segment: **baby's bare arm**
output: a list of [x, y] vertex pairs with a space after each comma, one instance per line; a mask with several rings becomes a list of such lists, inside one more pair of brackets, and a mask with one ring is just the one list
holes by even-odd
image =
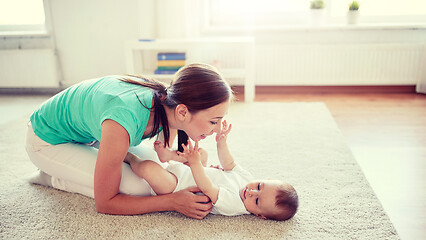
[[222, 125], [221, 132], [216, 134], [217, 147], [218, 157], [220, 162], [222, 166], [225, 171], [229, 171], [233, 169], [236, 165], [234, 161], [234, 159], [230, 152], [226, 140], [227, 142], [227, 136], [232, 128], [232, 124], [228, 125], [225, 119], [222, 123]]
[[229, 171], [233, 169], [236, 165], [234, 161], [234, 159], [230, 152], [227, 144], [226, 141], [226, 140], [216, 144], [217, 145], [218, 157], [223, 169], [226, 171]]
[[212, 182], [208, 177], [205, 172], [204, 168], [201, 162], [201, 158], [200, 153], [198, 147], [198, 143], [197, 141], [194, 148], [189, 140], [188, 142], [188, 146], [183, 145], [184, 151], [181, 155], [187, 159], [193, 175], [195, 181], [200, 190], [211, 199], [212, 203], [216, 203], [218, 198], [219, 188], [214, 184]]

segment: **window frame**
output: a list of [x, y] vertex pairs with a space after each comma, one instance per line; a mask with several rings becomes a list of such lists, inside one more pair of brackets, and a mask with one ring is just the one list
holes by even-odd
[[[202, 21], [202, 31], [206, 33], [225, 31], [245, 32], [259, 30], [282, 29], [300, 29], [313, 28], [309, 25], [310, 11], [307, 5], [306, 11], [300, 13], [288, 14], [285, 17], [277, 18], [277, 14], [272, 14], [267, 18], [271, 19], [274, 24], [270, 24], [258, 22], [257, 24], [251, 24], [254, 22], [239, 23], [234, 20], [237, 19], [229, 14], [221, 15], [219, 20], [218, 14], [214, 14], [211, 6], [214, 0], [204, 0], [202, 10], [204, 18]], [[355, 26], [346, 24], [346, 16], [332, 16], [330, 7], [324, 9], [324, 25], [315, 28], [319, 29], [342, 28], [369, 28], [373, 27], [382, 28], [396, 27], [397, 28], [407, 28], [418, 27], [424, 29], [426, 26], [426, 15], [378, 16], [362, 16], [362, 9], [360, 9], [360, 23]], [[326, 0], [326, 5], [330, 4], [331, 0]]]
[[44, 24], [27, 24], [5, 25], [0, 25], [0, 37], [6, 38], [13, 37], [11, 38], [22, 37], [26, 38], [31, 37], [35, 37], [35, 38], [39, 37], [44, 38], [50, 36], [52, 31], [51, 10], [50, 0], [43, 0], [43, 6], [44, 10], [45, 20]]

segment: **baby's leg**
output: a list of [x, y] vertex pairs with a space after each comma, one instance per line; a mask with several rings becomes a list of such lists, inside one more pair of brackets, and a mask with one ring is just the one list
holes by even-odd
[[171, 160], [177, 161], [180, 162], [186, 162], [186, 159], [180, 156], [175, 152], [177, 151], [173, 151], [165, 147], [163, 143], [159, 141], [155, 141], [157, 142], [154, 142], [154, 148], [160, 161], [163, 162], [167, 162]]
[[128, 162], [130, 163], [132, 169], [136, 174], [142, 178], [144, 178], [155, 192], [158, 195], [171, 193], [175, 190], [177, 183], [177, 179], [175, 175], [171, 173], [166, 170], [161, 166], [153, 161], [150, 160], [140, 161], [131, 158]]

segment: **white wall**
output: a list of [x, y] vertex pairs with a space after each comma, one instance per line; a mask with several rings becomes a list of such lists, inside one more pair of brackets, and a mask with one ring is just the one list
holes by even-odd
[[[190, 32], [187, 27], [182, 35], [191, 36], [236, 35], [248, 33], [206, 31], [199, 33], [195, 30], [201, 26], [194, 23], [195, 14], [194, 10], [195, 0], [162, 0], [158, 2], [154, 0], [124, 0], [120, 1], [112, 0], [46, 0], [50, 3], [52, 22], [53, 36], [49, 38], [6, 38], [0, 39], [0, 49], [33, 48], [43, 48], [56, 46], [60, 72], [59, 79], [65, 87], [86, 79], [112, 74], [119, 74], [126, 73], [124, 50], [124, 41], [140, 38], [154, 38], [172, 32], [164, 31], [164, 28], [171, 27], [178, 22], [172, 22], [171, 26], [164, 26], [161, 16], [165, 13], [176, 13], [175, 20], [180, 18], [191, 23]], [[285, 49], [294, 46], [299, 47], [303, 44], [311, 45], [363, 44], [426, 43], [426, 30], [381, 28], [354, 28], [350, 29], [342, 27], [342, 29], [291, 29], [276, 31], [259, 31], [251, 32], [256, 36], [257, 52], [259, 56], [264, 53], [263, 48], [270, 49], [279, 46], [285, 54]], [[294, 85], [298, 83], [297, 79], [289, 79], [284, 76], [276, 77], [265, 77], [262, 71], [274, 71], [274, 67], [270, 69], [258, 69], [255, 81], [256, 85]], [[166, 3], [170, 1], [177, 1], [188, 4], [179, 10], [171, 9], [172, 5]], [[407, 84], [415, 84], [415, 80], [408, 80]], [[309, 79], [301, 84], [309, 86]], [[257, 64], [259, 66], [270, 66], [267, 64]], [[426, 70], [421, 77], [426, 78]], [[292, 76], [300, 76], [296, 71]], [[240, 80], [231, 83], [240, 84]], [[0, 72], [0, 83], [2, 77]]]
[[149, 19], [153, 19], [153, 9], [144, 9], [147, 11], [140, 12], [144, 7], [143, 2], [145, 2], [148, 8], [153, 6], [150, 1], [128, 0], [117, 1], [115, 0], [52, 0], [51, 4], [53, 28], [63, 77], [63, 85], [67, 86], [82, 80], [110, 74], [121, 74], [125, 73], [124, 41], [131, 39], [136, 39], [144, 34], [148, 37], [152, 37], [155, 22], [149, 23]]
[[405, 27], [371, 26], [348, 27], [343, 25], [338, 27], [288, 29], [281, 31], [256, 31], [256, 57], [257, 61], [256, 76], [256, 85], [294, 85], [298, 86], [309, 85], [409, 85], [414, 85], [426, 77], [424, 57], [426, 56], [426, 28], [410, 29]]

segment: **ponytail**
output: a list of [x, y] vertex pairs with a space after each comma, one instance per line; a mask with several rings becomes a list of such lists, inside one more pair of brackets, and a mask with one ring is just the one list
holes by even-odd
[[163, 128], [163, 133], [165, 141], [166, 146], [170, 147], [170, 143], [169, 142], [170, 138], [170, 134], [169, 129], [167, 116], [163, 105], [162, 104], [162, 93], [157, 92], [156, 90], [153, 94], [154, 104], [153, 109], [154, 107], [154, 123], [153, 130], [151, 133], [150, 138], [153, 138], [157, 133], [161, 122], [161, 124]]
[[[138, 101], [146, 108], [154, 112], [154, 124], [153, 129], [149, 136], [151, 139], [157, 134], [161, 124], [162, 127], [166, 146], [170, 147], [170, 135], [167, 116], [164, 107], [162, 103], [164, 97], [167, 97], [167, 89], [164, 84], [156, 80], [145, 77], [137, 76], [140, 79], [145, 81], [137, 81], [132, 79], [126, 78], [119, 79], [121, 81], [150, 88], [154, 90], [153, 93], [153, 100], [154, 104], [150, 109], [144, 104], [142, 102], [136, 94]], [[136, 76], [132, 76], [132, 77], [136, 77]]]

